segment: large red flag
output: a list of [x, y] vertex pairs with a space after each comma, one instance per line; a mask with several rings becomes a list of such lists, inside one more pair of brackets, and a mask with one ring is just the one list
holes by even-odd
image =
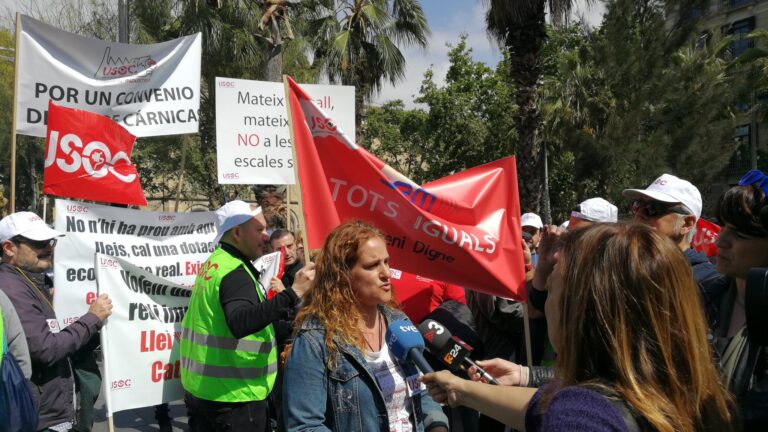
[[130, 159], [135, 137], [117, 123], [101, 115], [82, 110], [63, 107], [49, 102], [43, 193], [48, 194], [103, 202], [133, 205], [147, 205], [140, 183], [136, 167], [131, 163]]
[[406, 271], [506, 298], [525, 299], [524, 266], [521, 242], [520, 214], [515, 159], [510, 157], [464, 171], [420, 187], [351, 141], [294, 81], [288, 78], [288, 93], [307, 231], [308, 248], [319, 248], [330, 231], [345, 220], [360, 219], [372, 222], [385, 232], [392, 265]]

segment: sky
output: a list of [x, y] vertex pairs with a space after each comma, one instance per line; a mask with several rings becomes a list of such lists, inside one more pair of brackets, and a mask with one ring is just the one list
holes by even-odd
[[[409, 109], [414, 107], [413, 99], [418, 93], [425, 72], [431, 67], [434, 72], [434, 78], [438, 85], [443, 84], [449, 64], [447, 54], [450, 48], [446, 44], [457, 45], [461, 33], [468, 34], [467, 44], [472, 50], [474, 59], [485, 63], [494, 68], [501, 58], [501, 53], [498, 47], [489, 39], [485, 30], [485, 3], [480, 0], [420, 0], [431, 31], [427, 48], [405, 48], [403, 52], [407, 62], [406, 77], [395, 85], [386, 82], [380, 94], [374, 98], [374, 104], [381, 104], [390, 100], [401, 99]], [[575, 0], [573, 16], [581, 19], [592, 26], [599, 26], [605, 8], [601, 0], [593, 0], [591, 6], [585, 6], [585, 0]], [[33, 3], [37, 0], [0, 0], [0, 11], [15, 10], [21, 5]], [[118, 0], [106, 0], [116, 4]]]
[[[501, 52], [494, 42], [490, 41], [485, 30], [485, 4], [479, 0], [421, 0], [431, 33], [426, 49], [416, 48], [407, 48], [403, 50], [407, 63], [405, 78], [394, 86], [387, 82], [378, 96], [374, 99], [374, 103], [379, 104], [400, 98], [408, 108], [414, 107], [413, 99], [418, 93], [425, 72], [432, 67], [437, 85], [443, 84], [449, 64], [447, 42], [454, 46], [458, 43], [461, 32], [468, 35], [467, 44], [472, 50], [474, 60], [483, 62], [494, 68], [501, 59]], [[604, 12], [604, 5], [598, 1], [590, 7], [585, 6], [585, 0], [576, 0], [573, 15], [579, 17], [592, 26], [599, 26]]]

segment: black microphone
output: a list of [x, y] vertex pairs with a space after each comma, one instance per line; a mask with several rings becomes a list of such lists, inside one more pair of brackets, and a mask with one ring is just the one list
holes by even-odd
[[436, 321], [431, 319], [426, 319], [420, 324], [418, 328], [425, 340], [428, 351], [438, 358], [442, 362], [447, 365], [452, 372], [460, 370], [466, 370], [470, 367], [475, 367], [482, 378], [491, 384], [498, 385], [498, 381], [482, 368], [475, 363], [469, 356], [473, 348], [457, 337], [452, 335], [448, 329], [444, 326]]
[[420, 371], [424, 374], [430, 373], [434, 371], [424, 357], [422, 353], [424, 346], [424, 341], [419, 331], [412, 322], [406, 319], [400, 319], [392, 322], [388, 327], [386, 333], [386, 342], [391, 353], [400, 361], [410, 361], [414, 363]]

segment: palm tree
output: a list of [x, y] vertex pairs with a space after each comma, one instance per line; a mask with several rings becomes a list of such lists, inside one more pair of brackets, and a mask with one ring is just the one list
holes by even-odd
[[[266, 70], [265, 76], [268, 81], [281, 81], [283, 72], [282, 54], [284, 39], [294, 39], [292, 24], [289, 18], [288, 9], [290, 4], [295, 3], [293, 0], [264, 0], [262, 4], [263, 13], [259, 22], [259, 29], [263, 31], [267, 25], [269, 29], [268, 35], [263, 37], [268, 42], [269, 50], [267, 55]], [[282, 21], [282, 29], [280, 24]]]
[[398, 46], [426, 46], [429, 31], [424, 13], [418, 0], [317, 0], [310, 8], [307, 34], [314, 52], [314, 60], [319, 63], [331, 82], [356, 86], [356, 125], [359, 132], [364, 103], [380, 90], [386, 79], [394, 84], [404, 77], [406, 61]]
[[[215, 103], [213, 90], [216, 76], [256, 79], [263, 78], [268, 50], [259, 27], [260, 20], [263, 15], [262, 5], [243, 0], [226, 1], [206, 0], [132, 0], [133, 30], [136, 41], [143, 43], [167, 40], [196, 32], [202, 32], [203, 59], [201, 66], [200, 134], [194, 139], [196, 145], [185, 145], [192, 161], [187, 161], [191, 166], [187, 176], [187, 182], [197, 184], [204, 195], [208, 197], [210, 207], [215, 208], [237, 195], [247, 191], [246, 186], [227, 186], [219, 184], [216, 179]], [[156, 165], [164, 162], [164, 158], [155, 156], [150, 159]], [[142, 145], [143, 151], [149, 151], [148, 145]], [[158, 149], [167, 151], [167, 145]]]
[[542, 122], [538, 95], [542, 77], [541, 52], [547, 38], [545, 6], [548, 6], [554, 25], [566, 23], [570, 14], [572, 4], [572, 0], [483, 0], [488, 7], [486, 22], [488, 32], [507, 51], [511, 64], [511, 79], [515, 86], [515, 99], [518, 109], [516, 120], [519, 141], [516, 152], [520, 182], [520, 192], [521, 208], [527, 211], [540, 212], [540, 203], [544, 202], [543, 215], [546, 222], [550, 220], [548, 198], [544, 192], [545, 150], [539, 133]]

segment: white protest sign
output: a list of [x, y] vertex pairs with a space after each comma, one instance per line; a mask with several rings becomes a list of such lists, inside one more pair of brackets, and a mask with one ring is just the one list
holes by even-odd
[[252, 262], [255, 268], [259, 273], [259, 281], [263, 289], [263, 293], [266, 299], [267, 297], [269, 288], [272, 278], [276, 277], [281, 270], [281, 252], [277, 251], [269, 254], [263, 255]]
[[201, 35], [197, 34], [162, 43], [147, 45], [129, 45], [82, 37], [59, 29], [26, 16], [22, 16], [18, 58], [18, 104], [16, 114], [17, 133], [41, 137], [46, 137], [47, 108], [49, 100], [70, 108], [78, 108], [104, 115], [121, 124], [137, 137], [194, 133], [198, 132], [200, 91]]
[[96, 277], [100, 293], [107, 293], [114, 304], [112, 312], [101, 332], [103, 353], [107, 408], [109, 416], [118, 411], [155, 405], [183, 398], [184, 393], [180, 378], [180, 348], [181, 322], [188, 308], [191, 290], [161, 278], [121, 259], [97, 253], [95, 259]]
[[[245, 80], [217, 77], [215, 91], [218, 182], [222, 184], [295, 184], [291, 143], [283, 83]], [[301, 85], [304, 90], [315, 98], [315, 102], [334, 118], [338, 127], [351, 137], [355, 137], [355, 119], [354, 86], [313, 85]]]
[[66, 234], [58, 240], [54, 253], [54, 309], [62, 326], [67, 326], [85, 313], [96, 295], [94, 253], [101, 253], [124, 259], [156, 275], [175, 283], [187, 286], [193, 285], [199, 269], [215, 248], [213, 241], [215, 232], [213, 212], [170, 213], [162, 212], [151, 212], [57, 199], [56, 206], [55, 229]]

